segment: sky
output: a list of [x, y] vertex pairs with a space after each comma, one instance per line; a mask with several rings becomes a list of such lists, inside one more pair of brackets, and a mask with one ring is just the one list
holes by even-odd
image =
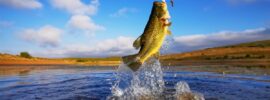
[[[142, 34], [149, 17], [152, 5], [155, 0], [0, 0], [0, 53], [18, 54], [23, 51], [27, 51], [32, 55], [38, 57], [48, 57], [52, 58], [71, 57], [97, 57], [120, 56], [132, 54], [139, 52], [132, 47], [133, 41]], [[214, 47], [254, 41], [270, 39], [270, 0], [174, 0], [174, 7], [168, 6], [171, 17], [172, 26], [170, 28], [172, 35], [167, 37], [161, 50], [163, 54], [172, 53], [178, 53]]]

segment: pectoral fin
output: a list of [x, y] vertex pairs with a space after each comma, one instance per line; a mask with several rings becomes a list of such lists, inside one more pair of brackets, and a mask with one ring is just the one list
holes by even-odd
[[170, 35], [172, 35], [172, 32], [169, 30], [167, 30], [167, 34]]
[[141, 46], [141, 36], [139, 37], [134, 41], [133, 46], [134, 48], [139, 49]]

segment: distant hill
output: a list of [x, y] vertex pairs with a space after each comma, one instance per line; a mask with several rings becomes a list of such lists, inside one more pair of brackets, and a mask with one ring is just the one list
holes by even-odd
[[120, 64], [120, 57], [116, 57], [100, 58], [39, 58], [37, 57], [27, 58], [16, 55], [6, 54], [1, 54], [0, 52], [0, 65], [71, 65], [75, 64], [82, 65], [102, 66], [116, 66]]
[[262, 41], [258, 41], [233, 45], [219, 47], [211, 48], [189, 52], [176, 54], [171, 54], [165, 55], [161, 58], [164, 64], [165, 63], [173, 63], [177, 65], [182, 64], [186, 65], [187, 64], [203, 64], [201, 63], [210, 64], [221, 64], [225, 63], [252, 64], [256, 63], [265, 64], [269, 64], [270, 67], [270, 40], [264, 40]]
[[30, 58], [27, 58], [16, 55], [6, 54], [1, 54], [0, 52], [0, 65], [49, 65], [64, 64], [72, 64], [75, 62], [73, 61], [61, 59], [57, 59], [41, 58], [34, 57]]

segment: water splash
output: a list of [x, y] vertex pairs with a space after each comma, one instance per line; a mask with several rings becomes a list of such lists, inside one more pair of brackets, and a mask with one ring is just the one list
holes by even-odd
[[173, 45], [175, 42], [173, 35], [168, 35], [164, 41], [160, 51], [161, 51], [161, 54], [167, 54], [171, 52], [170, 48], [171, 50], [173, 46]]
[[178, 100], [205, 100], [203, 95], [199, 93], [193, 92], [191, 91], [189, 85], [185, 82], [183, 81], [181, 81], [177, 83], [175, 87], [176, 91], [175, 95], [173, 96]]
[[[142, 65], [138, 71], [134, 72], [128, 67], [124, 64], [122, 64], [118, 67], [116, 75], [115, 75], [117, 79], [116, 83], [112, 86], [111, 91], [112, 89], [112, 96], [108, 97], [109, 100], [169, 100], [204, 100], [204, 98], [202, 94], [197, 93], [193, 93], [190, 89], [187, 83], [182, 81], [176, 84], [175, 88], [176, 92], [175, 91], [174, 95], [169, 95], [165, 93], [166, 89], [163, 78], [163, 72], [159, 60], [154, 58], [151, 58], [146, 62]], [[174, 43], [174, 39], [173, 36], [169, 36], [165, 40], [161, 49], [161, 53], [163, 54], [167, 53], [164, 51], [169, 51], [170, 46]]]
[[113, 98], [119, 100], [146, 99], [157, 99], [158, 96], [162, 95], [162, 94], [164, 87], [163, 73], [161, 67], [159, 66], [161, 66], [159, 61], [155, 59], [150, 59], [150, 60], [142, 65], [140, 69], [136, 72], [132, 72], [132, 70], [128, 68], [125, 64], [121, 64], [118, 69], [117, 72], [117, 80], [116, 84], [112, 87], [112, 90]]
[[[118, 69], [116, 75], [117, 79], [116, 83], [112, 86], [111, 91], [112, 89], [112, 96], [108, 97], [109, 100], [168, 100], [166, 99], [173, 100], [204, 100], [203, 95], [202, 95], [198, 93], [193, 93], [186, 82], [181, 82], [177, 83], [176, 88], [175, 86], [176, 92], [174, 95], [168, 95], [164, 93], [166, 89], [163, 78], [163, 74], [159, 60], [152, 58], [150, 60], [143, 64], [137, 72], [134, 72], [130, 69], [125, 64], [121, 64]], [[187, 97], [192, 99], [186, 99]]]

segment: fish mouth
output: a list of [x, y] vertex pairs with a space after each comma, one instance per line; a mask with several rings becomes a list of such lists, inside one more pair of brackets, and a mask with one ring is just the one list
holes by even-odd
[[168, 24], [171, 22], [169, 21], [171, 17], [168, 11], [167, 4], [166, 2], [162, 1], [160, 2], [156, 1], [155, 0], [154, 5], [159, 7], [161, 8], [157, 11], [159, 12], [161, 16], [159, 17], [161, 22], [164, 24]]
[[161, 22], [164, 24], [169, 24], [170, 22], [170, 17], [163, 17], [162, 19], [161, 17]]
[[162, 7], [163, 11], [162, 9], [163, 15], [161, 18], [161, 20], [164, 24], [168, 24], [171, 22], [169, 21], [171, 17], [168, 11], [167, 4], [166, 2], [162, 2]]

